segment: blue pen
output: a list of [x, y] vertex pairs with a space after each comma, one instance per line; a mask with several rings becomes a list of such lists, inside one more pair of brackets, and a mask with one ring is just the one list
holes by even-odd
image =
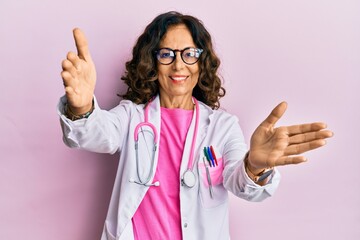
[[213, 167], [215, 167], [215, 164], [214, 159], [211, 153], [210, 147], [207, 147], [207, 149], [208, 155], [211, 161]]

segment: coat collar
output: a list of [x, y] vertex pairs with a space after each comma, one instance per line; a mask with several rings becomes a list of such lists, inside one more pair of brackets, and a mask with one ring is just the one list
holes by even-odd
[[[140, 104], [136, 106], [138, 112], [143, 115], [142, 117], [143, 121], [145, 118], [144, 116], [145, 112], [145, 108], [147, 105], [149, 110], [148, 113], [148, 121], [152, 123], [158, 129], [158, 133], [160, 133], [161, 117], [160, 96], [158, 95], [151, 100], [145, 104]], [[200, 143], [206, 135], [207, 129], [210, 124], [214, 114], [214, 110], [213, 110], [208, 106], [202, 102], [198, 101], [200, 111], [199, 118], [198, 137], [197, 142]]]

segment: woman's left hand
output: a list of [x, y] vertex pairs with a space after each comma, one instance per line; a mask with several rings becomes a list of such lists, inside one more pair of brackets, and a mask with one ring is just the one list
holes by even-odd
[[303, 163], [307, 160], [304, 156], [298, 155], [305, 152], [324, 146], [326, 143], [325, 139], [334, 135], [330, 130], [323, 130], [327, 127], [325, 123], [319, 122], [304, 124], [289, 126], [283, 126], [276, 128], [275, 127], [276, 122], [280, 119], [286, 110], [287, 106], [287, 102], [282, 102], [274, 108], [270, 114], [257, 128], [251, 137], [249, 154], [248, 159], [248, 166], [253, 173], [257, 174], [267, 168], [283, 165]]

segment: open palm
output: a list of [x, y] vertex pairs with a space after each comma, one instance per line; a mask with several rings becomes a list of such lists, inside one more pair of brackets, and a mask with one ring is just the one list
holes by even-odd
[[328, 130], [324, 130], [327, 124], [319, 122], [304, 124], [289, 126], [275, 127], [276, 122], [280, 119], [286, 110], [288, 103], [282, 102], [274, 108], [270, 114], [259, 126], [254, 132], [251, 138], [249, 156], [249, 163], [253, 169], [258, 169], [259, 171], [265, 168], [273, 167], [282, 165], [295, 164], [306, 161], [305, 157], [298, 154], [300, 154], [317, 148], [326, 144], [325, 138], [331, 137], [334, 134]]

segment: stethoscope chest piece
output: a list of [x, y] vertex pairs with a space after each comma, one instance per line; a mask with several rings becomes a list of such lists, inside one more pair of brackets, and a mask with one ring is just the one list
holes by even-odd
[[183, 175], [182, 181], [182, 185], [184, 185], [190, 188], [194, 187], [196, 182], [196, 178], [194, 173], [189, 169], [188, 170], [187, 169]]

